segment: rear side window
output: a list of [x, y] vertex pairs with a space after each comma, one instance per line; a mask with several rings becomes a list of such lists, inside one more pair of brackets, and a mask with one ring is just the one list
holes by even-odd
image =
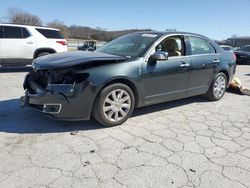
[[191, 45], [191, 51], [192, 55], [205, 54], [215, 53], [215, 49], [205, 40], [201, 38], [195, 37], [189, 37], [190, 47]]
[[0, 28], [0, 38], [3, 38], [3, 31], [1, 25]]
[[30, 34], [26, 28], [22, 28], [22, 32], [23, 38], [27, 38], [31, 35]]
[[36, 28], [36, 30], [44, 36], [44, 37], [52, 39], [64, 39], [63, 35], [57, 30], [53, 30], [45, 29]]
[[4, 26], [3, 28], [4, 32], [4, 38], [22, 38], [22, 31], [21, 27], [8, 26]]

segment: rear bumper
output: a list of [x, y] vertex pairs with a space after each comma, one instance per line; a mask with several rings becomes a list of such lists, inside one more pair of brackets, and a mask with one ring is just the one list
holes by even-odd
[[[91, 116], [92, 107], [94, 102], [95, 94], [95, 86], [87, 81], [85, 81], [77, 85], [66, 85], [62, 84], [55, 87], [51, 90], [41, 90], [41, 88], [36, 88], [38, 92], [34, 94], [27, 90], [24, 96], [20, 97], [20, 106], [23, 107], [28, 106], [37, 109], [37, 110], [54, 118], [64, 120], [89, 120]], [[33, 85], [32, 88], [37, 87]]]

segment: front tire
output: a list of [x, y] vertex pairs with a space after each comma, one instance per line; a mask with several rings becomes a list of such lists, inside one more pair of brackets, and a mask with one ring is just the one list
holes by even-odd
[[207, 95], [208, 98], [213, 101], [217, 101], [221, 99], [224, 95], [225, 94], [228, 81], [227, 76], [222, 72], [221, 72], [217, 74], [210, 87], [206, 95]]
[[113, 84], [106, 87], [101, 91], [96, 100], [93, 109], [92, 114], [95, 119], [102, 124], [106, 126], [114, 126], [119, 125], [123, 123], [130, 117], [133, 112], [135, 104], [135, 99], [133, 91], [126, 85], [117, 83], [118, 84]]

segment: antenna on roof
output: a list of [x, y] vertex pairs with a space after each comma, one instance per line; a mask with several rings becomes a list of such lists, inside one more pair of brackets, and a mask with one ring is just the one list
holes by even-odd
[[166, 32], [176, 32], [178, 30], [174, 28], [175, 29], [165, 29]]

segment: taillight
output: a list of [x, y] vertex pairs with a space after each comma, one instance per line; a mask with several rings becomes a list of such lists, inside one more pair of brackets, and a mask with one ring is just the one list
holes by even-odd
[[67, 42], [65, 41], [55, 41], [58, 43], [62, 45], [67, 45]]
[[233, 54], [233, 59], [235, 62], [237, 58], [234, 52]]

